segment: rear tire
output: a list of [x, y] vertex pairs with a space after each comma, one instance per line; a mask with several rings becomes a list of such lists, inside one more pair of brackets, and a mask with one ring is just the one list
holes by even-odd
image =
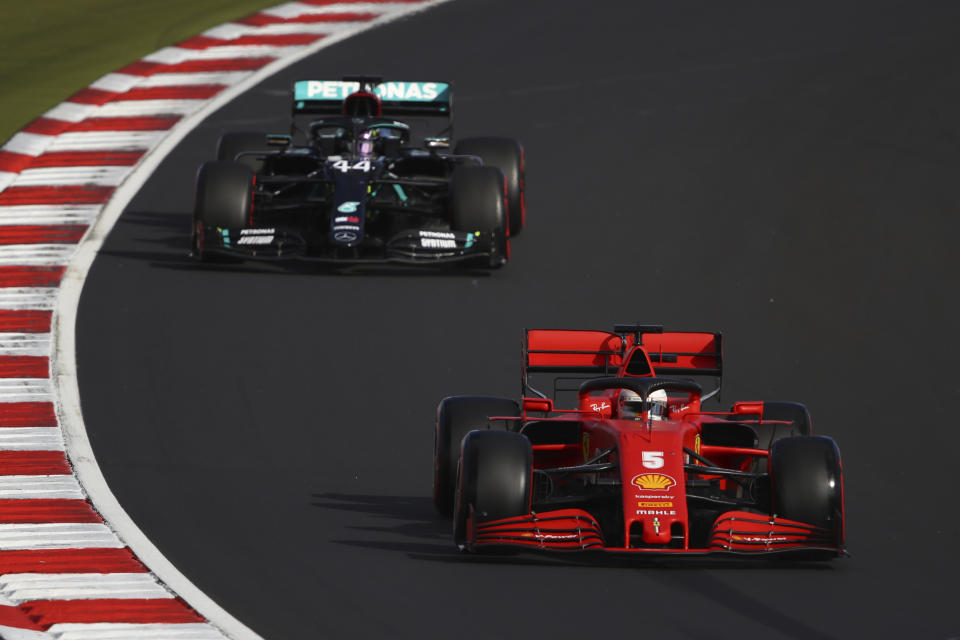
[[197, 178], [192, 241], [194, 255], [202, 260], [208, 259], [209, 255], [205, 254], [203, 238], [207, 228], [235, 229], [244, 228], [251, 215], [253, 199], [254, 173], [249, 167], [237, 163], [215, 162], [208, 162], [203, 164], [198, 172]]
[[454, 543], [463, 550], [467, 543], [467, 520], [472, 508], [476, 522], [485, 522], [529, 514], [531, 506], [532, 466], [532, 449], [528, 438], [517, 433], [502, 431], [472, 431], [463, 439], [458, 478], [458, 486], [454, 522]]
[[824, 436], [783, 437], [775, 443], [770, 454], [769, 465], [772, 499], [772, 511], [776, 516], [823, 528], [828, 531], [830, 546], [842, 547], [844, 539], [842, 466], [838, 447], [832, 439]]
[[255, 132], [230, 132], [221, 136], [217, 148], [217, 161], [235, 163], [247, 166], [257, 173], [263, 169], [263, 162], [254, 155], [248, 155], [237, 158], [239, 153], [252, 151], [269, 152], [265, 133]]
[[500, 170], [493, 167], [460, 166], [455, 169], [451, 178], [451, 226], [454, 230], [468, 232], [480, 231], [493, 233], [493, 246], [489, 260], [484, 266], [499, 268], [509, 259], [509, 241], [506, 230], [504, 178]]
[[511, 138], [489, 137], [464, 138], [455, 145], [454, 153], [458, 155], [469, 155], [481, 157], [484, 165], [500, 168], [506, 180], [507, 204], [507, 214], [509, 225], [509, 236], [514, 237], [520, 233], [525, 225], [525, 152], [519, 142]]
[[457, 472], [463, 438], [471, 431], [491, 428], [500, 429], [510, 426], [501, 421], [491, 423], [487, 420], [491, 416], [520, 416], [519, 405], [511, 399], [481, 396], [457, 396], [445, 398], [438, 406], [434, 453], [434, 503], [438, 513], [449, 517], [453, 512], [457, 482]]

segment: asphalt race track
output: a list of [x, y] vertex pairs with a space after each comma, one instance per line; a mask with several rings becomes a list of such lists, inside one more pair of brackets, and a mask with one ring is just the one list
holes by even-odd
[[[170, 156], [125, 212], [93, 267], [81, 300], [78, 341], [84, 415], [98, 460], [120, 502], [170, 560], [220, 604], [266, 638], [604, 637], [622, 633], [659, 638], [960, 638], [956, 599], [960, 519], [952, 493], [960, 429], [952, 415], [958, 399], [957, 256], [960, 156], [960, 5], [948, 2], [620, 2], [593, 2], [578, 8], [541, 0], [459, 0], [335, 46], [273, 78], [210, 118]], [[817, 432], [835, 436], [844, 455], [850, 558], [829, 563], [604, 561], [532, 556], [461, 558], [452, 547], [449, 522], [434, 516], [430, 497], [433, 419], [438, 399], [457, 393], [517, 394], [521, 327], [605, 328], [628, 320], [725, 332], [727, 373], [724, 399], [806, 400]], [[506, 268], [493, 274], [385, 269], [337, 272], [253, 264], [201, 269], [187, 259], [194, 173], [224, 130], [286, 130], [291, 81], [367, 72], [404, 80], [449, 79], [456, 83], [457, 135], [497, 134], [518, 136], [527, 148], [529, 221]]]

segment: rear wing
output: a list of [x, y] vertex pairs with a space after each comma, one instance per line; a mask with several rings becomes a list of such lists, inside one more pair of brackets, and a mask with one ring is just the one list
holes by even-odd
[[[529, 391], [544, 398], [545, 395], [529, 386], [529, 374], [537, 373], [584, 378], [618, 375], [622, 367], [624, 375], [681, 375], [718, 377], [722, 383], [723, 358], [722, 353], [722, 335], [718, 332], [664, 332], [662, 326], [631, 324], [615, 326], [613, 332], [586, 330], [558, 330], [524, 329], [522, 348], [522, 394], [527, 397]], [[643, 347], [650, 359], [650, 366], [639, 350], [631, 350], [635, 345]], [[554, 395], [560, 389], [555, 378], [554, 383]]]
[[621, 336], [609, 332], [585, 330], [525, 330], [523, 344], [524, 372], [577, 373], [603, 375], [611, 374], [621, 365], [624, 352], [624, 342]]
[[370, 83], [346, 79], [344, 80], [298, 80], [294, 85], [293, 115], [308, 114], [332, 115], [342, 113], [344, 99], [357, 91], [370, 89], [381, 101], [384, 116], [398, 116], [411, 115], [453, 117], [453, 96], [451, 83], [442, 82], [421, 82], [395, 81]]
[[659, 334], [642, 334], [640, 346], [644, 347], [657, 374], [676, 375], [692, 375], [721, 377], [723, 368], [722, 337], [721, 333], [695, 332], [666, 332]]

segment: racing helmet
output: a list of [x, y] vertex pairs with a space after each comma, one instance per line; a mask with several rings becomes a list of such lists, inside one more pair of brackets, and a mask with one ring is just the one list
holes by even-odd
[[379, 136], [379, 130], [375, 129], [367, 129], [360, 132], [357, 137], [357, 153], [362, 157], [368, 157], [376, 155], [377, 151], [377, 144]]
[[[639, 420], [644, 419], [642, 397], [637, 393], [628, 389], [623, 389], [619, 395], [619, 414], [621, 419], [632, 419]], [[648, 396], [648, 410], [647, 417], [652, 420], [663, 420], [667, 413], [668, 399], [667, 392], [661, 389], [653, 392]]]
[[403, 140], [402, 134], [397, 130], [391, 127], [372, 127], [360, 132], [357, 137], [357, 151], [359, 155], [366, 157], [385, 154], [389, 155], [392, 150], [395, 154]]

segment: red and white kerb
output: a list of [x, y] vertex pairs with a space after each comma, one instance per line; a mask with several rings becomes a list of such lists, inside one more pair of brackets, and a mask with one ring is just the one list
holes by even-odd
[[122, 518], [111, 517], [113, 496], [76, 473], [84, 464], [96, 466], [66, 435], [69, 422], [83, 431], [79, 412], [65, 410], [63, 396], [75, 392], [73, 353], [57, 355], [58, 327], [69, 322], [71, 341], [77, 295], [61, 296], [61, 285], [68, 268], [81, 284], [88, 267], [73, 262], [106, 208], [126, 204], [118, 188], [141, 183], [154, 165], [142, 167], [143, 159], [171, 134], [192, 129], [215, 102], [224, 102], [239, 84], [264, 77], [328, 44], [379, 24], [436, 4], [441, 0], [358, 1], [350, 0], [302, 0], [273, 7], [161, 50], [105, 76], [30, 123], [0, 148], [0, 637], [18, 640], [85, 640], [127, 638], [216, 640], [259, 637], [206, 598], [162, 558], [117, 506]]

